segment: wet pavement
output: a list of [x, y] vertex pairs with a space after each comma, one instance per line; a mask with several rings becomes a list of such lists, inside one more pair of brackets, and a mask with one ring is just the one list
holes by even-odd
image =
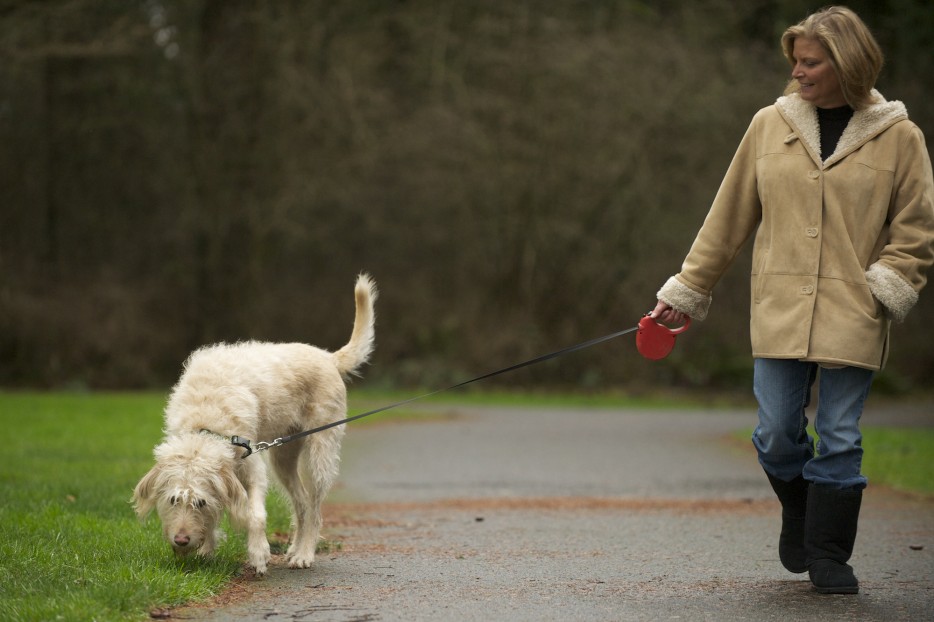
[[[733, 432], [754, 426], [754, 410], [661, 410], [444, 408], [422, 421], [412, 419], [350, 428], [344, 446], [341, 479], [326, 503], [324, 538], [341, 544], [339, 550], [320, 554], [313, 569], [289, 571], [277, 557], [265, 579], [241, 578], [214, 601], [169, 612], [174, 619], [314, 621], [419, 620], [810, 620], [934, 620], [934, 499], [921, 499], [869, 484], [865, 497], [853, 564], [861, 583], [860, 595], [816, 595], [806, 577], [785, 572], [776, 555], [781, 512], [749, 443], [732, 438]], [[925, 405], [908, 409], [870, 408], [863, 417], [866, 425], [934, 426], [934, 410]]]

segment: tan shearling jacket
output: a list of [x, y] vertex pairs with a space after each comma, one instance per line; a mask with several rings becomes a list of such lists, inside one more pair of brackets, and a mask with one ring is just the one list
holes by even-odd
[[755, 233], [751, 280], [751, 342], [754, 357], [794, 359], [880, 370], [886, 361], [890, 320], [901, 321], [916, 302], [934, 258], [934, 175], [922, 132], [909, 118], [902, 102], [888, 102], [875, 90], [876, 104], [855, 112], [832, 155], [821, 162], [817, 110], [795, 94], [784, 96], [755, 115], [737, 151], [708, 214], [678, 274], [670, 278], [658, 293], [658, 299], [698, 320], [706, 318], [712, 290], [750, 236]]

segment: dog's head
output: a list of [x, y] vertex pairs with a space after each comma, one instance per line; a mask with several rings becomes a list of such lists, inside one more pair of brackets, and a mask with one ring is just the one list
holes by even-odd
[[225, 510], [229, 511], [233, 519], [238, 521], [246, 509], [246, 491], [234, 473], [234, 452], [211, 439], [194, 434], [170, 438], [155, 448], [156, 465], [139, 481], [134, 491], [133, 502], [138, 516], [142, 519], [155, 509], [162, 523], [163, 535], [177, 555], [184, 556], [201, 548], [214, 532]]

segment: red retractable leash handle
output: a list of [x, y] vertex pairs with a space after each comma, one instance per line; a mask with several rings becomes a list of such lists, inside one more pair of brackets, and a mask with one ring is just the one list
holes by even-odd
[[684, 332], [689, 328], [691, 321], [689, 317], [685, 317], [685, 322], [682, 326], [672, 329], [656, 321], [647, 314], [640, 320], [636, 337], [637, 350], [646, 358], [652, 360], [659, 360], [666, 357], [674, 348], [676, 336]]

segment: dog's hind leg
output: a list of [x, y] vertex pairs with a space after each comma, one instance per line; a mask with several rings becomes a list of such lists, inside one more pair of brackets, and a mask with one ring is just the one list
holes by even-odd
[[296, 468], [303, 490], [301, 503], [296, 503], [296, 519], [295, 538], [289, 554], [289, 566], [295, 568], [308, 568], [313, 563], [322, 523], [321, 505], [337, 476], [339, 459], [339, 447], [343, 430], [326, 430], [305, 442], [297, 460]]

